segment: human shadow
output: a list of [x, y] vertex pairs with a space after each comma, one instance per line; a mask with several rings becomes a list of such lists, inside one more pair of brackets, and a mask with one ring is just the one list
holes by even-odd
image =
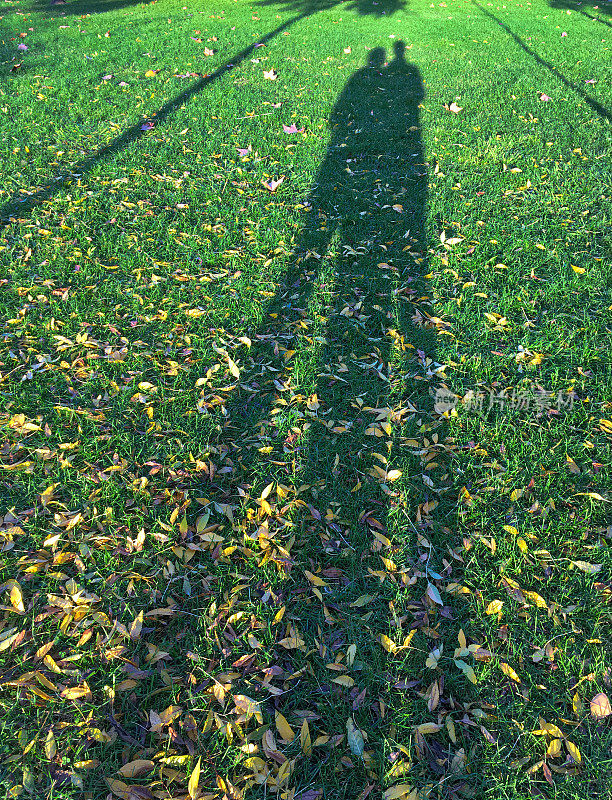
[[[255, 49], [267, 43], [297, 23], [324, 9], [343, 4], [342, 0], [320, 0], [306, 0], [298, 3], [297, 14], [279, 25], [252, 44], [231, 56], [213, 72], [203, 76], [166, 103], [147, 119], [141, 119], [110, 142], [50, 180], [45, 186], [30, 192], [18, 191], [0, 207], [0, 231], [10, 223], [11, 217], [20, 216], [30, 213], [36, 208], [53, 197], [69, 181], [87, 174], [99, 163], [119, 153], [142, 138], [149, 129], [147, 123], [153, 119], [156, 127], [163, 124], [172, 117], [175, 112], [214, 82], [222, 78], [241, 64], [254, 53]], [[378, 4], [359, 0], [347, 4], [347, 9], [352, 8], [362, 15], [372, 14], [379, 15]], [[403, 6], [403, 0], [381, 0], [380, 5], [388, 9], [388, 13]]]
[[259, 330], [247, 333], [253, 343], [238, 384], [228, 389], [223, 411], [218, 417], [217, 445], [223, 449], [233, 468], [215, 477], [214, 500], [221, 503], [235, 502], [239, 485], [252, 490], [258, 475], [281, 482], [291, 478], [314, 489], [304, 507], [310, 520], [321, 519], [330, 500], [355, 510], [346, 530], [359, 526], [353, 491], [359, 489], [359, 503], [370, 503], [385, 517], [385, 499], [380, 488], [392, 466], [371, 452], [387, 448], [392, 438], [391, 427], [429, 395], [428, 380], [420, 381], [433, 361], [435, 333], [419, 305], [428, 306], [422, 283], [427, 267], [426, 210], [428, 175], [424, 157], [419, 108], [425, 92], [419, 70], [404, 59], [404, 44], [397, 41], [393, 60], [386, 66], [384, 48], [371, 50], [367, 64], [349, 79], [329, 117], [331, 140], [305, 203], [305, 223], [291, 257], [291, 263], [274, 297], [263, 311]]
[[534, 50], [529, 46], [506, 24], [491, 12], [486, 9], [476, 0], [471, 0], [472, 4], [478, 8], [482, 14], [489, 18], [510, 35], [513, 40], [529, 55], [533, 58], [535, 62], [544, 67], [568, 88], [573, 91], [600, 116], [608, 121], [612, 121], [612, 112], [592, 97], [581, 87], [571, 81], [552, 64], [544, 59]]

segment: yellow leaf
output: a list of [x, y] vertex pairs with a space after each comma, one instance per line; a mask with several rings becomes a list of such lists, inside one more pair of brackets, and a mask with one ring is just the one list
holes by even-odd
[[131, 624], [129, 630], [130, 639], [135, 640], [139, 638], [142, 629], [143, 619], [143, 611], [140, 611], [136, 617]]
[[515, 670], [506, 663], [503, 662], [499, 665], [502, 672], [517, 683], [520, 683], [521, 681], [518, 675]]
[[69, 687], [65, 689], [61, 692], [61, 697], [65, 699], [71, 700], [83, 698], [91, 699], [91, 692], [86, 682], [81, 686]]
[[11, 581], [10, 596], [11, 603], [13, 607], [17, 612], [21, 614], [25, 613], [25, 610], [21, 588], [17, 581]]
[[387, 474], [386, 477], [388, 481], [393, 482], [400, 478], [402, 474], [403, 474], [401, 470], [397, 469], [392, 469], [394, 470], [390, 470]]
[[353, 678], [348, 675], [342, 675], [331, 681], [347, 687], [352, 687], [355, 682]]
[[312, 746], [311, 739], [308, 722], [306, 719], [304, 719], [302, 725], [300, 733], [300, 745], [303, 753], [308, 757], [310, 757], [312, 753]]
[[149, 772], [154, 769], [155, 765], [153, 761], [144, 759], [137, 759], [124, 764], [117, 772], [124, 777], [130, 779], [139, 777]]
[[574, 460], [570, 456], [566, 454], [566, 465], [572, 474], [580, 474], [580, 469]]
[[601, 564], [595, 564], [583, 561], [571, 561], [570, 563], [582, 571], [591, 574], [595, 574], [601, 570], [602, 566]]
[[397, 648], [396, 644], [387, 636], [383, 634], [379, 635], [379, 640], [384, 649], [388, 652], [391, 653], [395, 652]]
[[274, 486], [274, 482], [270, 482], [265, 488], [262, 492], [260, 496], [260, 500], [266, 500], [270, 494]]
[[288, 759], [281, 766], [278, 771], [276, 778], [277, 784], [280, 786], [288, 781], [291, 775], [293, 767], [293, 761]]
[[562, 749], [562, 739], [553, 739], [548, 746], [547, 751], [547, 756], [554, 758], [560, 756]]
[[199, 758], [191, 774], [188, 784], [188, 792], [190, 797], [194, 800], [198, 796], [199, 792], [198, 786], [200, 777], [200, 772], [201, 758]]
[[386, 790], [383, 794], [383, 800], [398, 800], [406, 796], [411, 793], [413, 789], [412, 785], [405, 783], [401, 784], [398, 784]]
[[508, 525], [503, 525], [503, 530], [513, 535], [518, 535], [519, 533], [518, 529], [516, 527]]
[[490, 602], [487, 606], [485, 614], [489, 615], [493, 615], [498, 613], [502, 610], [504, 603], [500, 600], [495, 600]]
[[582, 762], [582, 757], [579, 748], [575, 744], [568, 740], [565, 741], [568, 752], [577, 764]]
[[523, 590], [523, 593], [527, 599], [531, 600], [537, 607], [542, 608], [548, 608], [546, 601], [538, 593], [531, 591]]
[[46, 737], [44, 746], [47, 759], [51, 760], [55, 757], [57, 750], [56, 742], [54, 734], [50, 729]]
[[416, 731], [424, 735], [436, 733], [440, 730], [442, 726], [438, 724], [434, 723], [424, 723], [416, 727]]
[[145, 77], [154, 77], [157, 73], [158, 71], [150, 69], [145, 72]]
[[583, 713], [583, 704], [581, 699], [577, 693], [574, 693], [572, 700], [572, 705], [574, 713], [579, 716]]
[[282, 646], [288, 650], [294, 649], [298, 649], [304, 646], [305, 642], [299, 637], [295, 636], [291, 636], [283, 639], [277, 643]]
[[276, 727], [279, 734], [284, 741], [287, 742], [293, 741], [295, 734], [287, 720], [280, 712], [276, 712], [275, 721]]
[[306, 570], [305, 569], [304, 573], [307, 578], [310, 582], [316, 586], [324, 587], [329, 585], [325, 581], [318, 576]]
[[240, 370], [236, 363], [232, 360], [229, 354], [227, 357], [229, 369], [231, 374], [237, 379], [240, 377]]
[[586, 269], [575, 265], [571, 265], [573, 271], [577, 274], [582, 274], [586, 272]]

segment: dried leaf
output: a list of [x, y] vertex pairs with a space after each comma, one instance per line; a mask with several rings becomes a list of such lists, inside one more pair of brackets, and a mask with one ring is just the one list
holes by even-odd
[[514, 681], [520, 684], [521, 680], [515, 670], [506, 663], [503, 662], [499, 665], [502, 672]]
[[309, 758], [312, 754], [312, 746], [311, 739], [308, 722], [306, 719], [304, 719], [302, 725], [300, 733], [300, 744], [303, 754]]
[[356, 756], [361, 757], [363, 754], [365, 746], [365, 741], [361, 731], [355, 724], [352, 718], [349, 717], [346, 724], [347, 732], [347, 739], [351, 753]]
[[608, 697], [605, 693], [599, 693], [593, 697], [590, 702], [590, 711], [592, 716], [599, 719], [603, 719], [612, 715], [612, 710], [610, 701]]
[[139, 777], [153, 770], [155, 766], [154, 761], [143, 759], [137, 759], [124, 764], [117, 772], [124, 777], [130, 779]]
[[193, 770], [189, 779], [188, 786], [188, 792], [190, 797], [195, 800], [199, 792], [199, 786], [201, 763], [201, 758], [199, 758]]
[[294, 741], [295, 734], [287, 720], [280, 712], [276, 712], [275, 721], [276, 728], [281, 738], [286, 742]]

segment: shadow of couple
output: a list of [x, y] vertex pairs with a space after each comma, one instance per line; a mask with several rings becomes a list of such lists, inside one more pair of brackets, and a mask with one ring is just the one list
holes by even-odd
[[366, 64], [350, 78], [329, 115], [330, 142], [305, 203], [305, 221], [283, 279], [262, 313], [258, 331], [247, 333], [252, 342], [237, 383], [218, 393], [209, 407], [217, 409], [213, 438], [231, 467], [215, 477], [213, 500], [226, 503], [236, 500], [238, 487], [250, 493], [258, 481], [300, 484], [309, 531], [317, 527], [328, 553], [343, 546], [364, 521], [364, 502], [372, 514], [384, 515], [400, 495], [392, 488], [392, 449], [400, 442], [403, 423], [429, 404], [430, 387], [437, 377], [434, 359], [436, 331], [424, 278], [427, 271], [426, 210], [428, 180], [419, 113], [425, 90], [418, 68], [406, 61], [404, 42], [397, 41], [389, 64], [383, 47], [371, 50]]

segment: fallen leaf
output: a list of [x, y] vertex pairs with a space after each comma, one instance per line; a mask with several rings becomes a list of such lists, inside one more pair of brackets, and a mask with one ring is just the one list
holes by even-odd
[[139, 777], [153, 770], [155, 766], [155, 762], [145, 759], [137, 759], [127, 763], [117, 770], [117, 772], [126, 778], [130, 779]]
[[449, 104], [447, 103], [444, 104], [444, 108], [449, 111], [455, 114], [456, 114], [460, 113], [463, 109], [465, 107], [461, 107], [454, 101]]
[[413, 790], [412, 785], [405, 783], [401, 784], [398, 784], [386, 790], [383, 794], [383, 800], [400, 800], [400, 798], [403, 798], [410, 794]]
[[599, 693], [594, 696], [590, 702], [590, 707], [591, 715], [596, 718], [602, 719], [612, 715], [612, 709], [610, 701], [608, 697], [605, 693]]
[[518, 675], [515, 670], [506, 663], [502, 662], [500, 666], [501, 671], [515, 682], [519, 683], [522, 681]]
[[198, 792], [198, 788], [200, 776], [201, 758], [199, 758], [191, 774], [188, 784], [188, 792], [190, 797], [194, 800], [197, 796]]
[[360, 729], [355, 724], [352, 718], [349, 717], [346, 724], [347, 732], [347, 739], [351, 753], [356, 756], [361, 757], [364, 751], [365, 743], [363, 735]]
[[275, 724], [278, 732], [282, 739], [287, 742], [291, 742], [295, 738], [295, 734], [287, 720], [280, 712], [276, 712], [275, 719]]
[[284, 182], [285, 178], [286, 177], [282, 176], [278, 179], [272, 179], [268, 181], [262, 179], [261, 183], [262, 183], [263, 187], [272, 193], [274, 193], [279, 186]]
[[571, 561], [571, 564], [582, 571], [589, 574], [595, 574], [599, 572], [602, 568], [602, 564], [595, 564], [583, 561]]
[[485, 611], [486, 615], [494, 615], [500, 612], [504, 605], [503, 601], [499, 600], [494, 600], [489, 603]]

